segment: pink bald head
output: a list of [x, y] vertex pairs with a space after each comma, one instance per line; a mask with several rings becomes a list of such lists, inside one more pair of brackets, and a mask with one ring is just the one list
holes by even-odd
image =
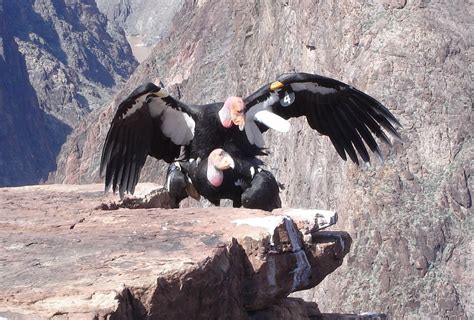
[[219, 112], [219, 116], [222, 124], [225, 128], [229, 128], [233, 125], [239, 126], [240, 131], [244, 129], [245, 123], [245, 105], [243, 99], [239, 97], [232, 96], [227, 98], [222, 108]]
[[214, 186], [217, 187], [221, 185], [223, 181], [223, 170], [228, 170], [226, 169], [234, 168], [235, 164], [231, 156], [222, 149], [219, 148], [214, 150], [210, 153], [208, 157], [207, 176], [208, 181]]

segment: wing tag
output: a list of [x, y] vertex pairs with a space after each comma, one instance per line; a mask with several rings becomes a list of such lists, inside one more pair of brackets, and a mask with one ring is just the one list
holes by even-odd
[[295, 93], [289, 88], [284, 90], [283, 90], [279, 92], [280, 102], [281, 106], [286, 107], [290, 106], [294, 101], [295, 99]]

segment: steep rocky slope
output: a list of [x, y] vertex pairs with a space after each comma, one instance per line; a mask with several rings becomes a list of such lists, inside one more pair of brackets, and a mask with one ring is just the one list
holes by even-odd
[[[307, 300], [329, 300], [322, 311], [353, 312], [372, 310], [383, 312], [396, 319], [425, 317], [465, 319], [474, 316], [473, 263], [473, 214], [471, 194], [473, 186], [474, 122], [472, 118], [473, 8], [468, 1], [351, 1], [260, 1], [256, 3], [225, 0], [217, 4], [206, 1], [187, 1], [175, 18], [169, 38], [160, 42], [149, 59], [139, 67], [115, 99], [119, 101], [139, 83], [159, 77], [173, 89], [179, 86], [183, 101], [201, 103], [221, 100], [232, 94], [246, 95], [280, 73], [295, 70], [325, 74], [350, 83], [384, 102], [400, 118], [404, 144], [396, 142], [392, 150], [384, 149], [385, 162], [376, 161], [360, 168], [340, 160], [327, 139], [310, 131], [304, 120], [294, 121], [290, 134], [267, 134], [266, 140], [273, 153], [265, 160], [285, 187], [282, 193], [284, 206], [333, 208], [340, 212], [341, 228], [348, 231], [354, 240], [352, 250], [343, 266], [330, 277], [332, 281], [315, 290], [303, 294]], [[63, 148], [56, 177], [56, 182], [79, 182], [100, 181], [97, 174], [100, 151], [114, 107], [113, 103], [105, 110], [94, 114], [78, 128]], [[141, 179], [163, 182], [162, 165], [150, 160]]]
[[[2, 118], [0, 128], [0, 185], [13, 185], [17, 183], [23, 183], [32, 182], [31, 175], [38, 177], [44, 176], [53, 168], [55, 160], [53, 148], [58, 150], [60, 146], [59, 142], [49, 141], [47, 135], [48, 129], [46, 125], [49, 119], [40, 111], [34, 89], [29, 82], [27, 68], [13, 35], [7, 27], [3, 0], [0, 1], [0, 75], [0, 114]], [[28, 143], [32, 137], [36, 137], [34, 143]], [[62, 128], [65, 132], [67, 128]]]
[[176, 13], [183, 5], [184, 0], [95, 0], [100, 11], [107, 16], [110, 21], [116, 22], [119, 26], [123, 28], [126, 34], [134, 55], [139, 62], [145, 60], [150, 54], [154, 45], [167, 35], [172, 24], [172, 20]]
[[2, 119], [0, 142], [0, 185], [18, 185], [35, 183], [47, 177], [48, 172], [55, 169], [55, 158], [67, 135], [83, 116], [109, 99], [115, 91], [116, 85], [122, 83], [130, 74], [137, 65], [122, 31], [107, 22], [106, 17], [99, 12], [93, 0], [82, 1], [74, 0], [29, 0], [20, 2], [1, 0], [0, 5], [0, 47], [1, 51], [0, 68], [2, 85], [0, 89], [0, 112]]
[[175, 14], [183, 4], [184, 0], [96, 0], [97, 6], [109, 19], [118, 23], [125, 31], [130, 36], [139, 36], [145, 43], [150, 45], [154, 44], [168, 32], [173, 18]]

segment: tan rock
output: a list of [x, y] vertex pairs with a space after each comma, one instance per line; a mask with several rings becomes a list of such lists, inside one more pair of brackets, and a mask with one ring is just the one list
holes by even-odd
[[[102, 185], [48, 185], [0, 189], [0, 240], [2, 244], [0, 248], [0, 316], [9, 318], [130, 319], [147, 316], [152, 319], [225, 318], [246, 319], [249, 311], [264, 309], [278, 303], [292, 292], [314, 287], [342, 263], [342, 259], [349, 251], [351, 240], [347, 233], [317, 232], [317, 211], [311, 210], [301, 211], [283, 210], [273, 213], [256, 210], [221, 208], [193, 208], [175, 210], [155, 209], [134, 209], [100, 210], [101, 204], [118, 200], [112, 195], [103, 195]], [[137, 194], [145, 194], [156, 185], [138, 185]], [[304, 237], [298, 228], [305, 224], [309, 233]]]

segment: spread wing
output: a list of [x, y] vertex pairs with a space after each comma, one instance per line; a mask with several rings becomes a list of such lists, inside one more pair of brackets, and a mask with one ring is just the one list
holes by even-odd
[[[386, 132], [396, 138], [401, 139], [396, 127], [402, 126], [389, 110], [378, 101], [366, 94], [352, 87], [337, 80], [317, 75], [302, 73], [293, 73], [280, 76], [276, 82], [264, 86], [248, 97], [244, 99], [247, 108], [246, 117], [246, 126], [255, 128], [246, 130], [250, 142], [262, 140], [257, 135], [268, 127], [283, 131], [289, 130], [289, 123], [284, 119], [305, 116], [311, 128], [324, 135], [328, 136], [340, 156], [346, 161], [346, 153], [354, 163], [359, 164], [357, 153], [366, 162], [371, 161], [366, 146], [382, 158], [376, 138], [390, 145]], [[257, 133], [255, 121], [261, 130]]]
[[106, 191], [112, 187], [114, 192], [119, 191], [121, 198], [125, 192], [133, 193], [143, 166], [148, 155], [161, 159], [169, 163], [180, 155], [181, 146], [189, 145], [194, 136], [195, 117], [195, 111], [186, 105], [168, 95], [166, 90], [150, 83], [139, 87], [119, 105], [110, 127], [103, 147], [100, 168], [101, 177], [105, 175]]

